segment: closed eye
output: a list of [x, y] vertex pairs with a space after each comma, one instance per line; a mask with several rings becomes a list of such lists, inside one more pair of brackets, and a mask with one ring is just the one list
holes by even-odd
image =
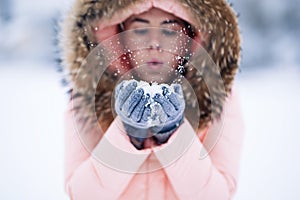
[[144, 35], [148, 33], [148, 29], [144, 29], [146, 28], [142, 29], [134, 29], [133, 33], [134, 32], [136, 34], [140, 35]]
[[163, 29], [162, 32], [164, 35], [169, 36], [173, 36], [177, 34], [177, 32], [173, 30], [165, 29]]

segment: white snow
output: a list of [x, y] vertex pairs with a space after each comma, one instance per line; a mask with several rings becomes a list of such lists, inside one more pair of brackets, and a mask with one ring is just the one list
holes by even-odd
[[67, 199], [64, 193], [63, 178], [63, 152], [64, 145], [63, 122], [63, 112], [65, 108], [66, 98], [59, 82], [59, 77], [52, 63], [19, 62], [7, 62], [5, 63], [0, 63], [0, 90], [2, 94], [0, 104], [0, 119], [1, 123], [0, 130], [1, 137], [0, 144], [0, 156], [1, 160], [0, 171], [0, 199], [11, 200], [15, 199], [30, 200], [46, 199], [50, 200], [57, 199]]
[[171, 86], [167, 84], [159, 84], [155, 82], [151, 83], [151, 85], [147, 82], [143, 81], [139, 81], [138, 84], [137, 89], [140, 88], [142, 88], [143, 89], [145, 94], [149, 94], [152, 99], [157, 93], [158, 93], [162, 95], [163, 90], [162, 89], [163, 86], [167, 87], [170, 93], [174, 92], [174, 88]]
[[266, 199], [278, 200], [283, 199], [300, 199], [300, 193], [298, 187], [298, 182], [300, 179], [300, 157], [298, 154], [300, 151], [300, 138], [298, 125], [300, 113], [300, 70], [299, 66], [295, 66], [281, 65], [283, 66], [269, 68], [255, 71], [245, 74], [241, 74], [237, 82], [239, 86], [241, 101], [246, 127], [244, 146], [241, 163], [241, 174], [237, 194], [235, 200]]
[[172, 85], [164, 84], [159, 84], [156, 82], [149, 83], [144, 81], [137, 81], [133, 79], [130, 80], [124, 80], [123, 85], [124, 88], [129, 84], [133, 82], [137, 82], [137, 86], [136, 89], [140, 89], [141, 87], [144, 91], [144, 94], [149, 94], [150, 98], [148, 103], [144, 106], [150, 106], [151, 112], [147, 125], [150, 127], [151, 126], [161, 125], [161, 121], [162, 122], [166, 121], [165, 116], [159, 116], [156, 114], [162, 111], [162, 107], [153, 99], [156, 94], [160, 94], [163, 95], [163, 93], [162, 86], [167, 87], [170, 93], [174, 93], [174, 89]]

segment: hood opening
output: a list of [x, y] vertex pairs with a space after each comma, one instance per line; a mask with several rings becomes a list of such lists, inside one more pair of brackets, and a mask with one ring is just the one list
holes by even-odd
[[[198, 98], [199, 106], [201, 111], [199, 125], [199, 129], [204, 128], [212, 122], [220, 117], [225, 99], [230, 93], [231, 89], [238, 67], [240, 56], [240, 39], [236, 16], [228, 4], [225, 0], [208, 0], [204, 1], [200, 0], [127, 0], [94, 1], [82, 0], [75, 0], [75, 5], [67, 17], [62, 28], [63, 33], [61, 41], [63, 52], [63, 63], [64, 67], [69, 73], [72, 88], [76, 87], [81, 88], [81, 93], [75, 95], [81, 97], [79, 111], [85, 113], [83, 118], [87, 119], [97, 111], [98, 120], [102, 123], [103, 131], [107, 129], [113, 118], [111, 114], [111, 97], [115, 81], [108, 74], [103, 81], [104, 85], [100, 88], [94, 84], [84, 84], [77, 78], [78, 74], [88, 55], [98, 44], [119, 33], [120, 33], [120, 24], [133, 15], [145, 12], [152, 8], [157, 8], [172, 14], [181, 19], [191, 24], [195, 29], [196, 35], [194, 39], [205, 48], [211, 58], [217, 66], [223, 82], [214, 83], [214, 88], [215, 94], [210, 94], [207, 86], [198, 74], [196, 70], [187, 71], [186, 77], [191, 83]], [[95, 99], [99, 99], [99, 103], [95, 103], [97, 108], [91, 108], [91, 101], [95, 101]], [[89, 96], [92, 90], [96, 90], [97, 97]], [[225, 92], [220, 90], [220, 84], [224, 84], [225, 88]], [[94, 74], [86, 72], [85, 76], [94, 76]], [[115, 64], [110, 67], [113, 72]], [[213, 74], [217, 72], [208, 72]], [[210, 100], [213, 99], [215, 103]]]

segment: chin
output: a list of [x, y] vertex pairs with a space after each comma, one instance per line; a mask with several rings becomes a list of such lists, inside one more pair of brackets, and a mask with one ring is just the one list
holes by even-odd
[[158, 76], [160, 77], [155, 77], [149, 78], [149, 77], [142, 79], [145, 81], [150, 83], [153, 82], [160, 83], [158, 84], [165, 83], [170, 83], [171, 81], [172, 80], [168, 77], [169, 78]]

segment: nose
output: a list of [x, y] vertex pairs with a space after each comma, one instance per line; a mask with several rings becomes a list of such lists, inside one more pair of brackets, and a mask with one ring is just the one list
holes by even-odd
[[161, 48], [161, 44], [159, 34], [157, 30], [152, 30], [151, 33], [149, 40], [149, 47], [150, 49], [154, 49], [159, 50]]

